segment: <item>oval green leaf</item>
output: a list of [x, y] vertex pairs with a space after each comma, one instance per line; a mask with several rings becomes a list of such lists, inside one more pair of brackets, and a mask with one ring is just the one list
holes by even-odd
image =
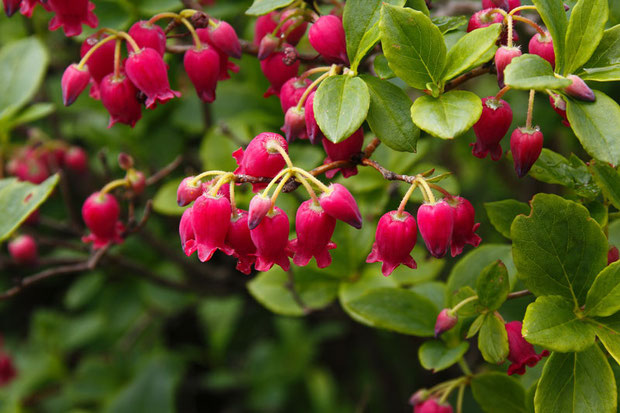
[[446, 369], [459, 361], [467, 351], [469, 347], [469, 342], [462, 342], [454, 347], [448, 347], [443, 341], [435, 340], [424, 342], [420, 347], [418, 353], [421, 365], [426, 369], [436, 372]]
[[480, 98], [472, 92], [459, 90], [445, 93], [436, 98], [428, 95], [422, 96], [416, 99], [411, 107], [411, 116], [414, 123], [420, 128], [432, 135], [444, 139], [451, 139], [465, 132], [469, 129], [476, 123], [480, 116], [482, 111], [482, 106]]
[[511, 199], [501, 201], [489, 202], [484, 204], [485, 209], [491, 223], [499, 233], [508, 238], [510, 238], [510, 227], [515, 217], [520, 214], [527, 215], [530, 211], [530, 206], [526, 203]]
[[485, 413], [526, 413], [525, 396], [525, 391], [519, 382], [503, 373], [497, 372], [479, 374], [474, 376], [471, 383], [473, 396]]
[[615, 81], [620, 80], [620, 25], [617, 25], [603, 32], [603, 36], [592, 56], [586, 64], [580, 76], [583, 80], [606, 81]]
[[566, 36], [564, 65], [563, 69], [565, 74], [569, 74], [573, 73], [587, 62], [593, 54], [601, 40], [608, 17], [608, 0], [580, 0], [573, 8], [568, 25]]
[[327, 78], [320, 85], [316, 93], [314, 101], [314, 111], [317, 122], [321, 130], [330, 141], [337, 143], [351, 136], [363, 123], [367, 115], [370, 103], [369, 92], [365, 82], [359, 78], [346, 75], [339, 75]]
[[496, 43], [501, 31], [501, 24], [494, 24], [487, 27], [472, 31], [458, 40], [454, 46], [449, 50], [444, 71], [442, 77], [444, 81], [449, 80], [470, 69], [487, 62], [493, 58], [497, 49]]
[[603, 317], [610, 316], [620, 310], [620, 260], [608, 266], [599, 273], [587, 294], [585, 309], [586, 313], [591, 316], [598, 316]]
[[589, 168], [593, 176], [596, 183], [600, 188], [605, 198], [615, 207], [620, 210], [620, 173], [614, 168], [608, 164], [593, 160], [589, 164]]
[[509, 347], [506, 329], [503, 322], [492, 313], [487, 313], [480, 329], [478, 337], [478, 347], [485, 361], [495, 364], [502, 363], [509, 354]]
[[529, 90], [532, 89], [543, 91], [547, 89], [562, 89], [572, 84], [571, 80], [556, 77], [550, 64], [544, 59], [537, 55], [531, 54], [524, 54], [524, 55], [514, 58], [504, 71], [504, 76], [505, 84], [515, 89]]
[[291, 4], [295, 0], [254, 0], [254, 1], [250, 8], [246, 12], [247, 15], [251, 15], [258, 16], [266, 14], [274, 10], [285, 7]]
[[477, 280], [476, 289], [479, 298], [478, 301], [481, 306], [485, 307], [490, 311], [498, 310], [506, 299], [510, 289], [508, 273], [505, 265], [499, 259], [484, 268]]
[[556, 69], [560, 74], [564, 64], [565, 48], [565, 44], [568, 21], [564, 7], [564, 2], [561, 0], [532, 0], [547, 29], [552, 36], [555, 55], [556, 57]]

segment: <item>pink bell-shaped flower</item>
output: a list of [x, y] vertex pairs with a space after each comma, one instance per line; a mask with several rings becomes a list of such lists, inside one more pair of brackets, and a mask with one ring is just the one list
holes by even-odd
[[93, 11], [96, 5], [92, 2], [87, 0], [47, 0], [47, 5], [55, 15], [49, 22], [49, 30], [52, 31], [62, 27], [66, 36], [75, 36], [82, 33], [82, 23], [96, 29], [99, 21]]
[[403, 264], [412, 269], [417, 268], [417, 264], [410, 254], [416, 244], [417, 238], [417, 229], [415, 220], [413, 216], [407, 212], [390, 211], [384, 214], [379, 221], [376, 229], [375, 240], [371, 252], [366, 259], [366, 263], [382, 262], [382, 272], [384, 276], [389, 276], [399, 265]]
[[306, 129], [307, 133], [309, 139], [312, 144], [317, 144], [323, 140], [324, 135], [320, 129], [315, 118], [314, 113], [314, 109], [313, 104], [315, 95], [315, 91], [312, 91], [308, 96], [306, 100], [304, 105], [305, 113]]
[[347, 188], [340, 184], [334, 183], [329, 186], [329, 192], [326, 192], [320, 195], [319, 200], [321, 206], [327, 214], [338, 220], [340, 220], [360, 230], [362, 226], [362, 218], [357, 204], [353, 196], [348, 190]]
[[[103, 78], [114, 71], [114, 63], [115, 41], [107, 41], [99, 46], [90, 56], [86, 63], [89, 72], [92, 78], [91, 82], [90, 97], [94, 99], [99, 99], [100, 95], [99, 86]], [[108, 37], [106, 34], [101, 35], [95, 34], [86, 38], [81, 46], [80, 53], [82, 59], [88, 51], [100, 41]]]
[[346, 49], [346, 45], [345, 32], [341, 18], [331, 15], [323, 15], [311, 25], [308, 36], [309, 41], [313, 48], [325, 58], [328, 62], [349, 64]]
[[285, 115], [285, 121], [283, 127], [280, 129], [284, 132], [287, 142], [291, 142], [297, 138], [302, 139], [307, 139], [305, 111], [303, 107], [299, 110], [294, 106], [288, 109]]
[[283, 114], [287, 112], [290, 107], [296, 106], [304, 92], [311, 83], [311, 80], [307, 78], [301, 81], [299, 77], [292, 77], [285, 82], [282, 86], [280, 90], [280, 95], [279, 95], [283, 112]]
[[90, 81], [91, 77], [87, 67], [79, 68], [78, 64], [71, 64], [64, 71], [61, 81], [63, 104], [67, 106], [71, 105], [88, 85]]
[[262, 39], [259, 46], [257, 56], [258, 60], [264, 60], [275, 51], [280, 44], [280, 39], [272, 34], [268, 32]]
[[205, 28], [206, 29], [196, 29], [196, 32], [201, 42], [207, 44], [213, 48], [218, 54], [219, 60], [219, 71], [218, 80], [226, 80], [230, 78], [229, 70], [230, 71], [236, 74], [239, 70], [239, 66], [229, 61], [229, 56], [223, 51], [218, 48], [212, 41], [209, 35], [209, 31]]
[[533, 345], [528, 342], [523, 338], [522, 331], [522, 322], [518, 321], [513, 321], [505, 324], [508, 338], [509, 348], [508, 360], [512, 362], [508, 369], [507, 375], [511, 375], [515, 374], [522, 375], [525, 373], [525, 366], [533, 367], [544, 357], [549, 355], [549, 351], [545, 350], [538, 354], [535, 351]]
[[109, 128], [118, 123], [126, 124], [132, 127], [142, 118], [142, 106], [137, 98], [138, 90], [127, 76], [123, 74], [117, 77], [112, 72], [102, 80], [99, 86], [99, 90], [102, 103], [110, 115]]
[[452, 257], [461, 254], [465, 244], [468, 244], [476, 247], [480, 244], [481, 239], [475, 232], [480, 225], [479, 223], [475, 223], [475, 211], [472, 205], [467, 199], [458, 196], [453, 198], [456, 202], [454, 214], [454, 225], [451, 243], [451, 253]]
[[[256, 136], [248, 145], [245, 150], [240, 148], [232, 154], [239, 166], [235, 171], [236, 174], [245, 174], [256, 177], [267, 177], [272, 178], [281, 170], [285, 167], [286, 163], [282, 155], [273, 146], [278, 145], [284, 149], [284, 151], [288, 151], [288, 146], [286, 140], [280, 135], [275, 133], [265, 132]], [[256, 183], [252, 185], [253, 191], [256, 192], [266, 187], [267, 183]]]
[[212, 19], [208, 27], [208, 31], [210, 42], [229, 56], [239, 59], [242, 55], [242, 51], [240, 41], [233, 27], [225, 21]]
[[203, 186], [199, 181], [195, 184], [192, 183], [194, 176], [190, 176], [183, 179], [179, 185], [177, 191], [177, 204], [181, 207], [185, 206], [189, 204], [198, 198], [203, 192]]
[[562, 96], [554, 93], [549, 96], [550, 103], [553, 109], [556, 113], [562, 117], [562, 124], [570, 128], [570, 123], [568, 122], [566, 110], [567, 106], [566, 107], [566, 102]]
[[453, 409], [450, 405], [446, 404], [439, 404], [437, 400], [433, 398], [430, 398], [414, 406], [414, 413], [453, 413]]
[[248, 226], [249, 230], [256, 228], [267, 214], [271, 208], [271, 199], [267, 197], [264, 197], [260, 194], [256, 194], [251, 200], [249, 205]]
[[195, 239], [199, 260], [203, 262], [210, 260], [216, 250], [219, 249], [229, 256], [233, 253], [232, 249], [225, 244], [226, 235], [230, 224], [231, 212], [231, 206], [230, 202], [227, 198], [220, 195], [214, 196], [208, 194], [204, 194], [197, 198], [192, 208], [192, 224], [195, 235]]
[[254, 34], [253, 43], [255, 46], [259, 46], [263, 38], [268, 34], [273, 32], [277, 26], [280, 14], [279, 12], [273, 11], [257, 18], [254, 29]]
[[156, 107], [157, 103], [164, 103], [175, 97], [181, 97], [180, 93], [171, 89], [169, 84], [166, 64], [156, 50], [149, 48], [145, 48], [136, 52], [132, 52], [127, 59], [125, 65], [125, 70], [129, 78], [137, 88], [141, 90], [147, 97], [145, 104], [148, 109], [152, 109]]
[[247, 275], [251, 273], [251, 266], [256, 262], [256, 247], [252, 241], [251, 234], [248, 224], [248, 212], [241, 210], [237, 210], [237, 214], [231, 216], [230, 226], [226, 238], [226, 244], [233, 249], [233, 256], [238, 259], [236, 267], [237, 270]]
[[273, 95], [279, 96], [281, 88], [287, 80], [297, 75], [300, 63], [298, 59], [292, 65], [287, 65], [284, 61], [285, 53], [276, 51], [260, 62], [261, 70], [270, 83], [271, 85], [265, 93], [264, 98]]
[[[31, 18], [33, 12], [36, 5], [39, 4], [48, 11], [50, 11], [49, 7], [48, 5], [43, 3], [38, 0], [21, 0], [21, 2], [20, 1], [16, 1], [17, 4], [21, 3], [20, 10], [20, 13], [25, 16], [29, 18]], [[12, 2], [15, 0], [8, 0]]]
[[437, 258], [441, 258], [446, 254], [452, 238], [454, 225], [454, 216], [455, 210], [444, 199], [433, 204], [429, 203], [425, 203], [419, 207], [417, 214], [417, 220], [420, 232], [431, 255]]
[[552, 68], [555, 68], [555, 55], [554, 51], [552, 37], [547, 31], [545, 36], [543, 36], [539, 33], [535, 34], [529, 41], [528, 52], [539, 56], [546, 60], [551, 64]]
[[197, 248], [195, 239], [195, 235], [193, 227], [192, 219], [192, 215], [193, 211], [191, 207], [184, 210], [179, 225], [179, 232], [181, 243], [182, 248], [184, 252], [187, 256], [191, 256], [195, 252]]
[[33, 237], [30, 235], [24, 234], [26, 235], [21, 235], [12, 240], [8, 244], [8, 250], [11, 257], [17, 264], [24, 265], [32, 265], [36, 263], [38, 259], [38, 254], [37, 245]]
[[570, 96], [576, 99], [591, 102], [593, 102], [597, 99], [594, 93], [589, 87], [581, 78], [576, 75], [568, 75], [567, 78], [572, 81], [572, 84], [565, 88], [564, 92]]
[[121, 236], [124, 229], [123, 224], [118, 220], [120, 212], [120, 207], [115, 197], [108, 193], [102, 194], [96, 191], [87, 198], [82, 207], [82, 216], [86, 225], [91, 232], [88, 236], [81, 237], [84, 243], [93, 242], [93, 248], [96, 249], [102, 248], [110, 243], [123, 243]]
[[199, 51], [195, 48], [187, 50], [184, 56], [184, 66], [186, 71], [196, 90], [197, 94], [202, 101], [209, 103], [215, 101], [215, 92], [220, 71], [220, 63], [217, 51], [204, 43]]
[[[328, 157], [324, 160], [324, 164], [344, 160], [348, 161], [353, 156], [361, 152], [364, 139], [363, 129], [359, 127], [351, 136], [339, 143], [334, 143], [323, 136], [322, 143], [323, 147]], [[358, 174], [357, 166], [353, 165], [348, 167], [335, 168], [327, 171], [324, 175], [329, 179], [331, 179], [340, 171], [345, 179]]]
[[503, 15], [497, 12], [490, 11], [497, 6], [493, 6], [492, 8], [486, 8], [477, 12], [473, 14], [469, 21], [468, 25], [467, 32], [486, 27], [496, 23], [502, 23], [503, 19]]
[[296, 227], [297, 238], [291, 242], [291, 247], [295, 254], [293, 260], [294, 263], [299, 266], [304, 266], [308, 264], [312, 257], [315, 257], [318, 268], [324, 268], [330, 265], [332, 261], [329, 250], [336, 248], [336, 244], [330, 241], [336, 225], [336, 219], [327, 214], [320, 205], [316, 205], [312, 199], [302, 203], [298, 209], [296, 215]]
[[268, 271], [275, 263], [287, 272], [290, 268], [290, 263], [289, 258], [292, 254], [289, 244], [288, 236], [289, 234], [289, 219], [285, 212], [278, 207], [274, 207], [273, 212], [267, 215], [260, 223], [257, 227], [250, 231], [252, 241], [256, 247], [256, 259], [255, 268], [259, 271]]
[[540, 155], [543, 147], [543, 135], [537, 126], [536, 128], [518, 128], [514, 130], [511, 136], [510, 144], [515, 170], [519, 178], [521, 178], [527, 174]]
[[166, 35], [163, 29], [158, 25], [149, 23], [148, 21], [142, 20], [133, 24], [127, 33], [133, 38], [140, 48], [151, 48], [155, 50], [163, 57], [166, 50]]
[[434, 329], [435, 338], [438, 338], [442, 333], [451, 329], [457, 324], [458, 320], [457, 314], [452, 312], [452, 310], [448, 308], [443, 308], [438, 315]]
[[505, 86], [504, 81], [504, 71], [507, 66], [514, 58], [523, 55], [519, 47], [514, 47], [502, 46], [497, 49], [494, 60], [496, 65], [498, 84], [501, 89]]
[[500, 142], [506, 134], [511, 125], [513, 116], [511, 107], [507, 102], [501, 99], [497, 100], [493, 95], [482, 99], [482, 113], [478, 121], [474, 124], [473, 128], [477, 139], [472, 148], [472, 154], [477, 157], [483, 159], [490, 152], [492, 160], [496, 161], [500, 159], [503, 151]]

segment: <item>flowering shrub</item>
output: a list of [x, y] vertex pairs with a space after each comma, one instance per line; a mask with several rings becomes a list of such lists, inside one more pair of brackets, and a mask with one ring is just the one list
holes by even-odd
[[[38, 17], [52, 12], [48, 30], [63, 29], [42, 41], [33, 36], [4, 45], [0, 52], [0, 73], [12, 81], [0, 85], [0, 201], [6, 216], [0, 226], [0, 240], [8, 240], [0, 268], [7, 269], [0, 298], [9, 304], [61, 275], [80, 274], [70, 286], [57, 284], [68, 310], [83, 311], [80, 316], [41, 310], [36, 299], [31, 331], [0, 332], [9, 338], [0, 352], [0, 409], [136, 411], [139, 405], [157, 411], [187, 411], [203, 397], [213, 401], [220, 390], [248, 389], [247, 398], [226, 397], [221, 410], [300, 411], [399, 410], [409, 401], [414, 412], [616, 412], [620, 350], [620, 267], [616, 243], [620, 242], [620, 108], [612, 96], [620, 76], [618, 13], [606, 0], [534, 0], [531, 5], [515, 0], [484, 0], [464, 16], [455, 2], [358, 0], [314, 2], [287, 0], [255, 0], [252, 4], [199, 1], [128, 3], [78, 0], [3, 0], [6, 15], [38, 28]], [[378, 397], [373, 390], [381, 370], [373, 368], [374, 347], [358, 364], [365, 374], [330, 372], [311, 364], [316, 344], [361, 324], [364, 336], [350, 338], [341, 360], [382, 337], [374, 328], [416, 338], [417, 360], [406, 358], [414, 347], [387, 344], [387, 358], [408, 369], [397, 390]], [[312, 335], [278, 318], [282, 347], [259, 343], [240, 358], [244, 373], [226, 359], [235, 329], [240, 336], [256, 329], [251, 317], [241, 317], [243, 285], [258, 303], [279, 316], [322, 314]], [[194, 331], [197, 318], [205, 335], [210, 355], [201, 355], [202, 339], [178, 337], [172, 330]], [[298, 406], [295, 385], [306, 382], [310, 408]], [[64, 46], [45, 77], [54, 42]], [[333, 333], [326, 318], [338, 313], [349, 317], [335, 317]], [[297, 367], [293, 358], [308, 353]], [[53, 295], [41, 297], [58, 307]]]

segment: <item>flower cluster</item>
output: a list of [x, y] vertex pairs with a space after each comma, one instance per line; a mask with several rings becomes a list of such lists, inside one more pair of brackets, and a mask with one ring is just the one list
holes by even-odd
[[11, 175], [16, 176], [19, 180], [39, 184], [49, 177], [52, 173], [63, 168], [78, 173], [82, 173], [86, 171], [88, 162], [87, 154], [84, 150], [76, 146], [69, 146], [62, 141], [48, 140], [43, 142], [39, 142], [29, 145], [20, 147], [12, 154], [7, 166], [7, 172]]

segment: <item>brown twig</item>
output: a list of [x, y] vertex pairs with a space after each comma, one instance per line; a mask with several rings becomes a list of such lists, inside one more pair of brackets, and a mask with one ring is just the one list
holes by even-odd
[[170, 163], [146, 179], [146, 185], [148, 186], [153, 184], [165, 177], [178, 167], [182, 160], [182, 156], [179, 155]]
[[446, 84], [444, 88], [445, 92], [455, 88], [461, 84], [468, 80], [487, 73], [491, 73], [491, 67], [480, 66], [480, 67], [476, 68], [471, 71], [459, 76]]
[[527, 290], [523, 290], [514, 292], [508, 294], [507, 299], [513, 299], [523, 297], [532, 294], [531, 291]]

